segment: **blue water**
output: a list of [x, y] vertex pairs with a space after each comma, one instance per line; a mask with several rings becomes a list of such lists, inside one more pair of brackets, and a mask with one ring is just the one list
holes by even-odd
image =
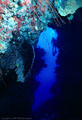
[[[33, 105], [33, 110], [36, 110], [39, 106], [40, 108], [40, 105], [54, 96], [55, 95], [51, 93], [50, 90], [55, 82], [56, 82], [56, 76], [55, 69], [57, 65], [56, 63], [57, 57], [59, 53], [59, 51], [55, 44], [57, 41], [58, 35], [57, 31], [53, 29], [48, 27], [47, 29], [40, 34], [39, 40], [36, 46], [36, 48], [39, 48], [44, 49], [45, 53], [46, 53], [42, 58], [47, 66], [46, 68], [42, 68], [40, 72], [35, 76], [35, 80], [38, 82], [40, 82], [40, 84], [38, 88], [36, 90], [34, 95], [35, 101], [35, 103]], [[56, 49], [56, 53], [55, 51]]]

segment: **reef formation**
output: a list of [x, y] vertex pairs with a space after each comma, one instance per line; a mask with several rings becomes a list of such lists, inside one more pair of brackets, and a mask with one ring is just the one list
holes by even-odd
[[[74, 14], [75, 10], [82, 6], [82, 2], [79, 0], [72, 0], [72, 2], [69, 0], [27, 0], [0, 0], [0, 72], [0, 80], [4, 80], [4, 76], [6, 76], [10, 70], [15, 69], [15, 71], [17, 75], [17, 81], [19, 81], [24, 82], [25, 78], [25, 76], [29, 76], [27, 74], [29, 74], [34, 62], [35, 55], [34, 48], [38, 40], [38, 38], [40, 34], [43, 30], [47, 28], [48, 24], [49, 23], [53, 20], [56, 24], [58, 27], [61, 23], [60, 22], [64, 23], [60, 16], [66, 16], [69, 14]], [[26, 73], [25, 68], [26, 64], [29, 64], [29, 62], [31, 59], [31, 62], [27, 71], [27, 73]], [[31, 57], [29, 60], [29, 56]]]

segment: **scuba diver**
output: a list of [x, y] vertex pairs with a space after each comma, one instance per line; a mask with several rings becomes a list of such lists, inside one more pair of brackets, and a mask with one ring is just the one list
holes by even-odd
[[53, 49], [52, 47], [53, 51], [52, 49], [53, 53], [53, 55], [54, 57], [57, 52], [56, 48], [57, 44], [57, 42], [55, 38], [53, 37], [51, 42], [53, 45]]

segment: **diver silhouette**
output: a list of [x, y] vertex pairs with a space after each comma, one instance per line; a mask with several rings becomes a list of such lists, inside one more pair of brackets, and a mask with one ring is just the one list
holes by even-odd
[[54, 57], [57, 52], [56, 47], [57, 46], [57, 42], [55, 38], [53, 37], [51, 42], [53, 46], [52, 48], [53, 50], [52, 49], [53, 53], [53, 55]]

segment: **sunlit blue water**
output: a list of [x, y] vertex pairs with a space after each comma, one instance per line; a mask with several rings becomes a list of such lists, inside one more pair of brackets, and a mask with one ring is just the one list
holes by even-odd
[[[45, 31], [42, 32], [39, 38], [39, 40], [36, 47], [39, 48], [45, 49], [43, 50], [46, 52], [45, 56], [42, 57], [42, 59], [46, 62], [44, 63], [48, 66], [46, 68], [42, 68], [39, 74], [36, 75], [35, 78], [36, 81], [40, 82], [40, 84], [36, 91], [35, 92], [34, 96], [35, 98], [35, 103], [33, 105], [33, 110], [38, 109], [36, 108], [40, 107], [40, 105], [46, 101], [54, 96], [55, 95], [51, 93], [50, 90], [52, 86], [56, 81], [56, 76], [55, 69], [57, 65], [56, 66], [56, 62], [59, 51], [57, 47], [55, 45], [56, 42], [58, 37], [58, 34], [56, 30], [52, 30], [54, 29], [48, 27]], [[56, 52], [55, 50], [56, 48]], [[55, 39], [52, 39], [53, 38]]]

